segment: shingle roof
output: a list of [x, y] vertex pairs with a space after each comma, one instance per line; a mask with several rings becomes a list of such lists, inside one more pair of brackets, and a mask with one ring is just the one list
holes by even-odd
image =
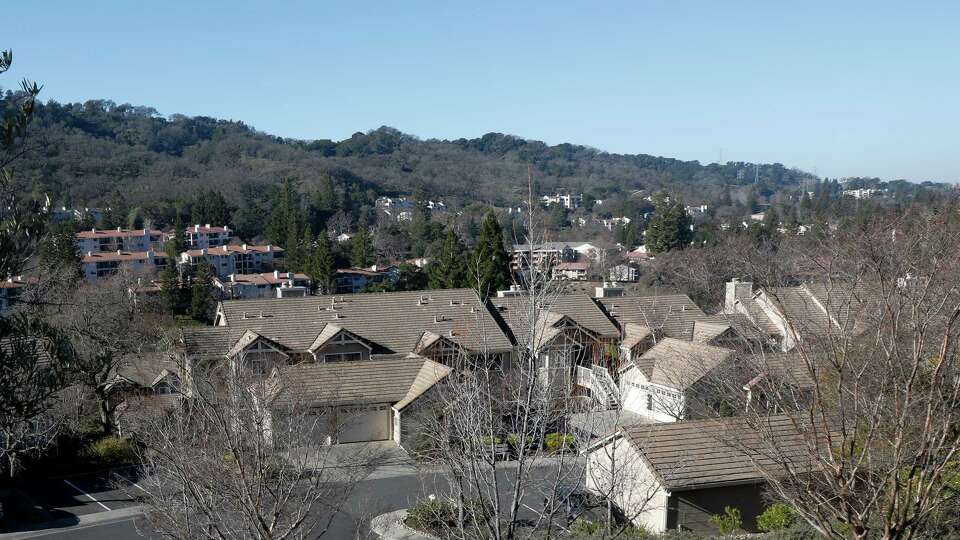
[[[780, 415], [764, 419], [762, 426], [750, 426], [745, 418], [728, 418], [653, 424], [636, 424], [620, 431], [637, 449], [664, 486], [670, 491], [711, 487], [717, 485], [761, 482], [765, 477], [763, 473], [778, 474], [778, 464], [788, 461], [802, 471], [811, 461], [805, 442], [809, 437], [796, 427], [788, 417]], [[767, 447], [775, 445], [775, 450]]]
[[[564, 294], [548, 299], [545, 309], [568, 317], [576, 323], [601, 337], [615, 339], [619, 338], [620, 333], [616, 326], [593, 299], [589, 296], [584, 294]], [[499, 297], [491, 298], [491, 302], [496, 306], [505, 319], [513, 312], [530, 309], [530, 297], [522, 296], [514, 297]]]
[[713, 320], [713, 317], [708, 317], [687, 295], [659, 295], [657, 296], [630, 296], [603, 298], [599, 299], [608, 313], [620, 323], [621, 327], [628, 323], [634, 323], [662, 332], [664, 336], [691, 341], [693, 334], [694, 322], [698, 320]]
[[157, 230], [137, 229], [132, 230], [126, 229], [108, 229], [104, 230], [100, 229], [83, 230], [77, 233], [75, 238], [80, 239], [111, 238], [118, 237], [137, 237], [149, 235], [161, 235], [162, 231]]
[[[227, 352], [246, 330], [251, 330], [292, 351], [307, 351], [327, 325], [331, 323], [379, 346], [372, 352], [381, 354], [413, 352], [425, 330], [433, 332], [471, 351], [505, 352], [511, 349], [510, 341], [500, 328], [492, 315], [472, 289], [452, 289], [448, 290], [357, 294], [277, 299], [230, 300], [221, 302], [222, 322], [225, 326], [200, 329], [186, 327], [183, 331], [186, 352], [205, 355], [218, 347], [220, 356]], [[208, 345], [197, 341], [212, 341]]]
[[624, 326], [624, 337], [621, 343], [621, 347], [631, 349], [653, 335], [652, 331], [647, 327], [639, 324], [627, 322]]
[[90, 252], [82, 257], [82, 263], [92, 263], [102, 261], [123, 261], [148, 260], [151, 256], [152, 252], [148, 251], [138, 252], [133, 252], [118, 250], [120, 251]]
[[151, 387], [165, 372], [180, 378], [180, 365], [175, 355], [170, 353], [157, 353], [145, 353], [126, 357], [117, 365], [115, 376], [129, 381], [141, 387]]
[[189, 250], [185, 252], [188, 256], [194, 258], [206, 255], [213, 256], [220, 256], [236, 254], [261, 253], [276, 253], [285, 251], [280, 246], [267, 245], [226, 245], [208, 248]]
[[702, 378], [715, 368], [735, 354], [733, 350], [669, 338], [664, 338], [634, 361], [636, 367], [640, 369], [650, 382], [679, 390], [685, 390]]
[[450, 368], [413, 354], [404, 357], [345, 362], [299, 364], [279, 367], [277, 371], [278, 383], [277, 392], [272, 398], [274, 403], [392, 403], [400, 410], [450, 373]]

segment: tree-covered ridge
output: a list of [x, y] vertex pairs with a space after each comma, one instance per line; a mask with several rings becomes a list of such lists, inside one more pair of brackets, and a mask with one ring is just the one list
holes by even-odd
[[[386, 193], [411, 193], [418, 185], [434, 196], [504, 205], [515, 204], [524, 198], [526, 170], [530, 164], [536, 169], [539, 189], [543, 192], [566, 188], [602, 196], [608, 192], [665, 189], [694, 203], [722, 198], [727, 187], [757, 183], [763, 191], [799, 185], [812, 179], [811, 175], [776, 164], [758, 166], [736, 163], [702, 165], [697, 162], [645, 155], [620, 155], [571, 144], [550, 145], [494, 132], [475, 139], [422, 140], [387, 126], [337, 142], [329, 140], [306, 141], [285, 139], [259, 132], [241, 122], [177, 115], [166, 118], [153, 109], [95, 99], [81, 104], [38, 103], [35, 118], [38, 150], [20, 163], [21, 178], [32, 190], [58, 194], [61, 204], [106, 204], [112, 194], [121, 191], [134, 206], [216, 186], [234, 205], [246, 195], [244, 185], [276, 185], [285, 177], [296, 177], [308, 192], [323, 178], [332, 175], [338, 186], [356, 184], [361, 192], [370, 189]], [[13, 95], [9, 91], [2, 106], [7, 107]]]

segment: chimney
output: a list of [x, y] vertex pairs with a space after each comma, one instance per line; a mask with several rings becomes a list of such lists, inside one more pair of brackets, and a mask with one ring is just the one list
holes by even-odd
[[205, 228], [207, 228], [207, 229], [211, 228], [211, 225], [208, 223], [209, 224], [205, 224]]
[[734, 278], [726, 284], [724, 311], [726, 313], [736, 313], [735, 305], [737, 300], [747, 298], [752, 294], [753, 282], [741, 282], [738, 278]]
[[273, 275], [274, 273], [274, 279], [279, 279], [280, 277], [280, 273], [278, 270], [274, 270]]
[[117, 227], [117, 232], [122, 232], [122, 228], [121, 227]]
[[266, 252], [271, 252], [272, 250], [272, 245], [268, 244], [267, 244], [266, 248]]
[[235, 274], [230, 274], [228, 277], [230, 282], [235, 282]]
[[242, 244], [242, 248], [245, 252], [247, 249], [247, 244], [245, 243]]
[[92, 257], [92, 251], [87, 251], [87, 255], [88, 257]]
[[200, 225], [199, 224], [195, 224], [194, 227], [195, 228], [195, 232], [199, 232]]

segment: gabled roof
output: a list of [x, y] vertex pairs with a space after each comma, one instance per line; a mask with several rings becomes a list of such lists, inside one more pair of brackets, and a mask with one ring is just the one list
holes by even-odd
[[[564, 294], [552, 297], [547, 300], [543, 309], [567, 316], [580, 326], [592, 332], [599, 337], [610, 339], [618, 339], [620, 334], [615, 324], [592, 298], [585, 294]], [[505, 321], [515, 312], [520, 311], [527, 312], [530, 308], [528, 296], [516, 296], [514, 297], [496, 297], [490, 299]]]
[[621, 343], [621, 347], [631, 349], [652, 336], [653, 332], [648, 327], [634, 323], [626, 323], [624, 326], [624, 337]]
[[642, 371], [650, 382], [682, 391], [690, 387], [725, 361], [734, 356], [735, 352], [729, 349], [669, 338], [663, 338], [657, 344], [634, 361], [635, 366]]
[[271, 398], [273, 404], [295, 403], [303, 404], [389, 403], [398, 409], [405, 407], [450, 373], [450, 368], [417, 355], [412, 354], [403, 357], [327, 363], [313, 363], [281, 366], [274, 371], [274, 393]]
[[231, 358], [243, 352], [248, 347], [258, 340], [262, 340], [282, 354], [286, 354], [284, 351], [284, 347], [252, 330], [246, 330], [234, 344], [226, 354], [226, 356]]
[[346, 330], [338, 325], [328, 322], [308, 349], [310, 352], [314, 352], [321, 348], [340, 333], [346, 333], [351, 337], [369, 349], [373, 351], [374, 345], [364, 338]]
[[620, 323], [621, 327], [628, 323], [634, 323], [662, 333], [665, 336], [680, 339], [689, 340], [693, 338], [694, 322], [698, 320], [713, 320], [713, 317], [707, 316], [687, 295], [672, 295], [611, 297], [598, 299], [608, 313]]
[[128, 382], [139, 387], [148, 388], [153, 386], [168, 376], [181, 377], [180, 368], [176, 355], [169, 353], [141, 353], [143, 354], [129, 355], [121, 360], [115, 370], [113, 380], [109, 386], [124, 381]]
[[732, 326], [718, 321], [699, 320], [694, 322], [692, 341], [700, 343], [707, 343], [721, 336], [732, 329]]
[[[728, 418], [649, 424], [637, 424], [621, 430], [621, 434], [637, 449], [651, 470], [667, 490], [672, 491], [706, 488], [722, 485], [758, 483], [765, 479], [765, 474], [778, 474], [778, 465], [789, 461], [799, 472], [810, 466], [810, 458], [805, 441], [811, 436], [796, 426], [791, 418], [781, 415], [761, 420], [762, 425], [752, 427], [745, 418]], [[774, 452], [778, 455], [776, 461], [771, 457]]]
[[222, 356], [247, 329], [273, 341], [289, 351], [307, 351], [329, 322], [377, 345], [374, 354], [407, 353], [414, 351], [424, 332], [429, 331], [447, 338], [469, 351], [506, 352], [511, 349], [510, 340], [503, 332], [490, 312], [472, 289], [451, 289], [445, 290], [355, 294], [276, 299], [227, 300], [220, 303], [220, 326], [205, 328], [183, 328], [185, 350], [189, 353], [205, 354], [219, 346]]

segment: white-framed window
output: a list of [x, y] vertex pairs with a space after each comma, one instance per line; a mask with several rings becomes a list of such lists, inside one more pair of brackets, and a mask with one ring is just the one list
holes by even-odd
[[647, 400], [646, 407], [648, 411], [652, 411], [653, 409], [653, 395], [651, 394], [647, 394]]

